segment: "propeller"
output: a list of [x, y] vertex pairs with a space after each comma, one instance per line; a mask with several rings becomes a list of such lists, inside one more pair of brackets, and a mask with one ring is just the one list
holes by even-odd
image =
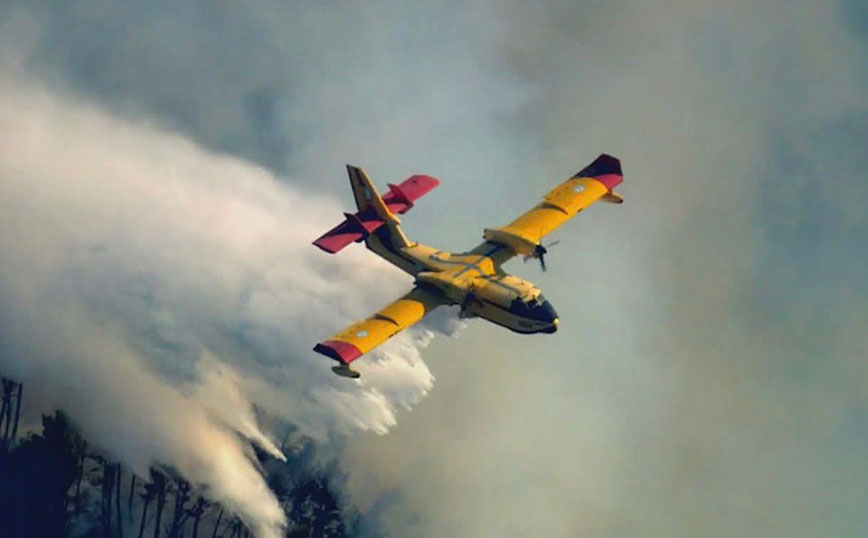
[[541, 268], [543, 272], [547, 271], [545, 260], [545, 256], [548, 252], [548, 248], [550, 248], [558, 244], [561, 240], [556, 240], [546, 244], [548, 245], [538, 244], [535, 248], [533, 254], [525, 256], [524, 259], [525, 263], [529, 258], [534, 258], [539, 259]]

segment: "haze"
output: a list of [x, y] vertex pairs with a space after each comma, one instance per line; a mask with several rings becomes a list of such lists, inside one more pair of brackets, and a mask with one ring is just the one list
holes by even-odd
[[[868, 176], [868, 13], [861, 2], [624, 1], [602, 3], [471, 2], [439, 5], [247, 2], [242, 6], [203, 7], [197, 3], [5, 2], [0, 8], [3, 231], [0, 235], [0, 291], [18, 305], [40, 286], [74, 282], [71, 306], [58, 321], [36, 309], [2, 317], [4, 374], [39, 370], [21, 358], [28, 334], [61, 347], [80, 342], [80, 357], [92, 357], [94, 337], [104, 344], [92, 364], [121, 363], [96, 375], [72, 361], [63, 378], [104, 387], [103, 403], [123, 399], [122, 386], [146, 372], [154, 390], [140, 392], [143, 403], [162, 393], [190, 404], [188, 419], [220, 437], [241, 466], [247, 447], [227, 430], [266, 447], [273, 433], [253, 419], [252, 406], [303, 425], [348, 476], [346, 500], [361, 510], [366, 535], [399, 537], [854, 536], [868, 535], [868, 336]], [[562, 318], [555, 336], [521, 337], [478, 321], [454, 338], [431, 338], [423, 329], [370, 363], [371, 379], [361, 388], [346, 388], [308, 351], [317, 339], [388, 302], [411, 283], [361, 248], [329, 258], [307, 244], [352, 206], [343, 164], [363, 165], [379, 185], [424, 172], [444, 182], [402, 220], [410, 238], [456, 251], [476, 244], [484, 227], [506, 223], [603, 151], [618, 156], [624, 165], [623, 206], [595, 205], [556, 233], [547, 274], [515, 260], [506, 268], [539, 284]], [[206, 450], [170, 434], [142, 453], [112, 439], [135, 412], [122, 410], [102, 423], [82, 403], [78, 419], [128, 464], [198, 457], [193, 468], [266, 536], [281, 526], [264, 490], [254, 503], [217, 471]], [[100, 282], [126, 282], [141, 264], [170, 259], [185, 271], [155, 269], [158, 310], [119, 302]], [[138, 186], [152, 205], [167, 199], [163, 188], [188, 194], [152, 226], [141, 225], [149, 207], [122, 189], [122, 180]], [[50, 233], [60, 227], [82, 246], [121, 230], [105, 252], [73, 251]], [[253, 218], [250, 229], [206, 230], [232, 207]], [[67, 279], [75, 261], [92, 270], [98, 255], [105, 280]], [[217, 404], [190, 388], [229, 378]], [[113, 317], [119, 310], [124, 330], [106, 335], [93, 319]], [[254, 467], [242, 467], [243, 488], [259, 488]], [[130, 233], [146, 246], [141, 258], [125, 247]], [[222, 322], [248, 341], [208, 332]], [[45, 404], [63, 405], [70, 392], [49, 391]], [[121, 156], [104, 167], [113, 151], [122, 130]], [[75, 207], [105, 209], [106, 219], [86, 213]], [[33, 201], [35, 214], [8, 201]], [[173, 223], [192, 224], [173, 238]], [[217, 258], [203, 264], [200, 247]]]

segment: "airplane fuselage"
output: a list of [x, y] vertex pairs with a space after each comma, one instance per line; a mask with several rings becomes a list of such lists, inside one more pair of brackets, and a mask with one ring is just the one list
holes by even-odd
[[510, 248], [504, 245], [490, 244], [490, 249], [460, 254], [449, 253], [420, 243], [413, 243], [401, 248], [387, 247], [386, 242], [376, 241], [368, 246], [392, 263], [414, 276], [417, 285], [435, 287], [453, 304], [461, 306], [461, 316], [466, 317], [480, 317], [519, 333], [552, 333], [557, 330], [558, 320], [556, 312], [537, 286], [527, 281], [503, 271], [497, 259], [498, 250]]

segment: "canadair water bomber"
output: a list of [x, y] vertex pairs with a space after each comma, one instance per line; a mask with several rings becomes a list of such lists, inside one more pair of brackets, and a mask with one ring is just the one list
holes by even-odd
[[485, 229], [482, 243], [466, 253], [450, 253], [409, 240], [402, 231], [398, 215], [406, 213], [418, 199], [440, 184], [435, 177], [416, 174], [398, 185], [388, 184], [389, 192], [382, 197], [362, 168], [346, 165], [358, 212], [346, 214], [343, 222], [312, 243], [329, 254], [336, 253], [351, 243], [364, 241], [367, 248], [414, 277], [415, 285], [411, 291], [368, 318], [354, 324], [315, 346], [313, 350], [339, 362], [331, 369], [339, 375], [356, 379], [360, 374], [349, 367], [352, 362], [418, 321], [440, 305], [460, 305], [460, 316], [482, 318], [518, 333], [555, 333], [559, 323], [557, 312], [534, 284], [505, 272], [501, 265], [515, 256], [539, 260], [544, 271], [547, 250], [542, 241], [544, 237], [598, 200], [620, 204], [624, 200], [612, 190], [623, 181], [620, 160], [604, 153], [589, 165], [548, 193], [540, 203], [504, 227]]

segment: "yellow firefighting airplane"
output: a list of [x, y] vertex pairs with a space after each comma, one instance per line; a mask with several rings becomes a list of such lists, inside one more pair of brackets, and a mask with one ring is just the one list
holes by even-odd
[[534, 284], [502, 271], [501, 264], [517, 255], [538, 259], [544, 271], [546, 248], [541, 242], [544, 237], [596, 201], [623, 203], [623, 198], [611, 190], [623, 181], [620, 160], [603, 153], [592, 163], [547, 194], [542, 202], [504, 227], [484, 230], [484, 242], [466, 253], [454, 254], [408, 240], [400, 228], [400, 221], [396, 214], [403, 214], [414, 205], [414, 201], [440, 184], [432, 176], [414, 175], [399, 185], [389, 184], [390, 192], [381, 197], [365, 172], [354, 166], [347, 167], [358, 211], [354, 214], [345, 213], [345, 221], [316, 240], [313, 245], [334, 254], [352, 242], [365, 241], [367, 248], [416, 278], [415, 287], [408, 293], [370, 317], [353, 325], [315, 346], [314, 350], [339, 362], [332, 370], [338, 375], [357, 378], [360, 374], [349, 367], [350, 363], [416, 322], [440, 305], [461, 305], [461, 317], [480, 317], [519, 333], [554, 333], [559, 321], [555, 310]]

